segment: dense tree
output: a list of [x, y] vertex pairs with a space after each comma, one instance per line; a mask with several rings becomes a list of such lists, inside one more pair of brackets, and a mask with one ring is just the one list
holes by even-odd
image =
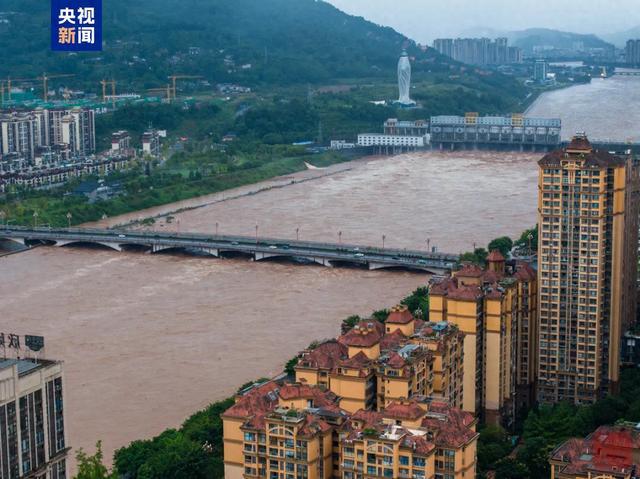
[[513, 241], [508, 236], [504, 236], [495, 239], [491, 241], [488, 245], [488, 251], [490, 252], [494, 250], [498, 250], [505, 258], [508, 258], [510, 252], [513, 246]]
[[541, 476], [532, 476], [526, 465], [512, 458], [509, 457], [499, 460], [495, 467], [495, 479], [529, 479], [532, 477], [543, 477]]
[[478, 461], [478, 467], [480, 471], [486, 471], [493, 468], [498, 460], [502, 459], [512, 451], [512, 445], [506, 432], [502, 427], [495, 425], [486, 425], [480, 432], [477, 455]]
[[460, 262], [467, 262], [475, 264], [483, 267], [485, 266], [488, 253], [484, 248], [476, 248], [473, 252], [469, 252], [463, 253], [460, 257]]
[[76, 454], [77, 467], [78, 471], [74, 478], [77, 479], [116, 479], [117, 475], [115, 473], [110, 473], [106, 466], [103, 463], [103, 454], [100, 440], [96, 445], [96, 452], [92, 455], [88, 455], [83, 449], [79, 449]]
[[427, 287], [418, 287], [413, 293], [402, 300], [400, 304], [406, 305], [410, 312], [414, 315], [426, 320], [428, 319], [429, 309], [429, 293]]

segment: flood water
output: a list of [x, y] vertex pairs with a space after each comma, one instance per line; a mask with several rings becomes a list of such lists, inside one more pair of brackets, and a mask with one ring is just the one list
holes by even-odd
[[[101, 249], [43, 248], [0, 258], [0, 330], [46, 335], [48, 356], [65, 360], [67, 421], [71, 446], [90, 448], [99, 439], [103, 439], [106, 456], [134, 439], [150, 437], [168, 427], [177, 427], [188, 415], [211, 402], [227, 397], [246, 381], [279, 372], [290, 357], [313, 340], [336, 335], [342, 318], [390, 306], [428, 279], [423, 274], [357, 270], [179, 256], [118, 253]], [[296, 238], [325, 240], [342, 242], [380, 245], [384, 234], [389, 247], [426, 248], [427, 242], [441, 251], [457, 253], [504, 234], [514, 236], [535, 223], [537, 185], [536, 161], [540, 155], [478, 152], [442, 153], [433, 152], [363, 160], [296, 175], [106, 221], [111, 225], [185, 209], [170, 222], [159, 216], [154, 228], [206, 232], [220, 233], [254, 235], [257, 223], [259, 236]], [[638, 78], [612, 79], [547, 94], [531, 109], [536, 116], [554, 116], [560, 108], [564, 121], [597, 137], [612, 136], [611, 131], [620, 130], [624, 138], [637, 135], [638, 111], [628, 101], [638, 102]]]
[[542, 95], [527, 112], [527, 116], [544, 117], [558, 117], [562, 119], [562, 139], [568, 139], [577, 132], [584, 132], [591, 138], [595, 139], [640, 142], [640, 78], [629, 76], [614, 76], [606, 79], [595, 78], [589, 84], [576, 86], [571, 88], [549, 92]]

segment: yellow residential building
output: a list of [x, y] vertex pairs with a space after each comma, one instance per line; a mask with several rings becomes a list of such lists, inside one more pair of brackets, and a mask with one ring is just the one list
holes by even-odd
[[539, 161], [538, 221], [540, 229], [538, 246], [540, 291], [538, 297], [539, 324], [538, 335], [538, 401], [553, 403], [564, 400], [580, 403], [591, 402], [617, 389], [619, 378], [621, 337], [636, 317], [637, 297], [636, 283], [637, 269], [638, 211], [640, 203], [638, 192], [638, 171], [630, 158], [617, 157], [593, 147], [584, 135], [576, 135], [566, 148], [549, 153]]
[[390, 403], [386, 409], [379, 412], [359, 411], [352, 415], [338, 430], [340, 446], [340, 470], [342, 479], [383, 478], [424, 479], [475, 479], [477, 435], [475, 431], [476, 419], [471, 415], [442, 403], [431, 402], [402, 401]]
[[[463, 349], [463, 367], [462, 406], [463, 410], [482, 416], [487, 422], [502, 423], [509, 427], [515, 418], [519, 403], [527, 403], [532, 394], [535, 383], [531, 375], [518, 375], [518, 365], [524, 363], [527, 371], [535, 361], [531, 325], [536, 325], [535, 308], [530, 308], [531, 302], [535, 301], [536, 287], [535, 273], [528, 264], [520, 263], [507, 265], [504, 257], [497, 250], [489, 254], [487, 269], [472, 265], [465, 265], [450, 277], [433, 280], [430, 289], [430, 319], [437, 322], [443, 321], [453, 324], [464, 334]], [[525, 397], [519, 400], [518, 391]]]

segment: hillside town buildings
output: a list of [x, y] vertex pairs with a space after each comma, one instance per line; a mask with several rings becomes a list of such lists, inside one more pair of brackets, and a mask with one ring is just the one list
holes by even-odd
[[[95, 111], [87, 108], [55, 109], [38, 108], [30, 111], [17, 111], [0, 114], [0, 193], [5, 192], [9, 187], [36, 188], [62, 184], [72, 179], [89, 174], [105, 175], [113, 171], [129, 168], [137, 157], [137, 151], [132, 147], [130, 134], [124, 130], [113, 133], [111, 141], [111, 148], [105, 152], [96, 153], [95, 121]], [[156, 158], [160, 155], [160, 132], [156, 130], [148, 130], [141, 136], [143, 154]]]

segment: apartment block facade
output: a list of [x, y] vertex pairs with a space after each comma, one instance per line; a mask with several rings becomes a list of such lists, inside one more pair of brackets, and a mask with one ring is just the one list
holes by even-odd
[[475, 477], [477, 440], [476, 419], [471, 415], [441, 402], [410, 400], [391, 402], [386, 409], [379, 411], [361, 409], [353, 413], [341, 409], [336, 395], [317, 386], [294, 384], [273, 380], [250, 389], [236, 399], [236, 403], [223, 414], [225, 478], [230, 479], [340, 479], [387, 478], [440, 479], [470, 479]]
[[327, 341], [310, 350], [303, 352], [295, 369], [297, 382], [317, 386], [329, 390], [340, 397], [340, 407], [352, 413], [358, 410], [382, 410], [392, 402], [414, 397], [428, 397], [437, 398], [453, 406], [460, 406], [462, 402], [462, 382], [463, 353], [461, 332], [447, 325], [425, 322], [414, 317], [405, 306], [398, 306], [391, 309], [389, 316], [384, 324], [373, 320], [360, 322], [336, 340]]
[[67, 479], [66, 457], [68, 450], [64, 420], [63, 373], [61, 363], [52, 361], [25, 359], [0, 359], [0, 479], [20, 479], [24, 478], [43, 479]]
[[539, 161], [539, 184], [538, 221], [540, 232], [538, 251], [539, 263], [539, 319], [538, 401], [550, 403], [566, 400], [578, 403], [589, 403], [610, 392], [616, 392], [619, 377], [621, 337], [636, 318], [637, 242], [638, 236], [638, 174], [630, 158], [621, 158], [594, 148], [584, 135], [577, 135], [567, 147], [550, 153]]
[[510, 427], [518, 411], [524, 409], [530, 404], [535, 386], [534, 368], [535, 362], [536, 301], [537, 285], [535, 271], [526, 263], [512, 263], [508, 265], [504, 257], [497, 250], [489, 254], [487, 269], [468, 263], [450, 276], [432, 280], [430, 290], [430, 320], [453, 324], [464, 334], [463, 345], [463, 366], [462, 409], [483, 418], [488, 422], [500, 423]]

